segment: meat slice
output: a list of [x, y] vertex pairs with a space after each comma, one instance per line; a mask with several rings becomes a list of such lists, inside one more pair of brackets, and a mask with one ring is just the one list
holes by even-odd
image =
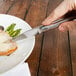
[[1, 32], [0, 33], [0, 43], [2, 43], [12, 39], [13, 38], [9, 36], [9, 34], [3, 31]]
[[0, 56], [7, 55], [11, 54], [12, 53], [17, 49], [17, 45], [15, 41], [14, 43], [12, 40], [12, 37], [9, 36], [9, 34], [3, 31], [1, 32], [0, 33]]

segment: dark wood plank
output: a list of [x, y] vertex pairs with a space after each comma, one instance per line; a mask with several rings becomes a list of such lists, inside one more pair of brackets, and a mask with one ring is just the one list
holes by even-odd
[[[30, 27], [34, 27], [39, 26], [44, 19], [46, 15], [47, 6], [48, 4], [48, 0], [33, 0], [32, 3], [31, 7], [26, 17], [26, 21], [32, 26]], [[39, 59], [41, 51], [42, 43], [42, 35], [40, 35], [36, 37], [36, 40], [35, 47], [31, 55], [27, 61], [29, 64], [32, 76], [37, 76], [37, 74], [39, 63]]]
[[[69, 51], [68, 38], [67, 32], [65, 33], [59, 32], [59, 30], [57, 29], [53, 30], [51, 30], [45, 33], [44, 36], [44, 40], [42, 52], [41, 60], [40, 64], [39, 75], [37, 76], [72, 76], [71, 67], [70, 55]], [[49, 15], [50, 11], [51, 13], [52, 11], [62, 0], [52, 0], [54, 1], [50, 0], [49, 3], [48, 7], [48, 11], [47, 15]]]
[[8, 13], [8, 14], [16, 16], [20, 18], [24, 19], [24, 17], [26, 14], [31, 3], [31, 0], [19, 0], [19, 2], [18, 0], [10, 10]]
[[16, 1], [17, 0], [12, 1], [6, 0], [8, 1], [0, 0], [0, 14], [7, 13], [8, 11]]
[[73, 72], [73, 76], [76, 76], [76, 24], [73, 28], [73, 29], [74, 30], [69, 32], [70, 39], [69, 37], [70, 44], [70, 48], [72, 59], [71, 57], [72, 61], [72, 66]]

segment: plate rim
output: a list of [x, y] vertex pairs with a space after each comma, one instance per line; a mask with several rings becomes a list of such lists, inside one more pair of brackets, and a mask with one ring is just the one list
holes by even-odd
[[[35, 44], [35, 37], [34, 35], [33, 42], [34, 40], [31, 50], [29, 52], [22, 61], [10, 69], [6, 71], [1, 73], [2, 74], [4, 74], [9, 71], [13, 69], [19, 65], [23, 63], [25, 62], [23, 61], [26, 61], [29, 57], [33, 51]], [[28, 28], [31, 29], [33, 28], [27, 23], [27, 22], [20, 18], [13, 15], [5, 14], [0, 14], [1, 15], [5, 16], [3, 15], [8, 16], [10, 16], [18, 19], [22, 21], [27, 24]]]

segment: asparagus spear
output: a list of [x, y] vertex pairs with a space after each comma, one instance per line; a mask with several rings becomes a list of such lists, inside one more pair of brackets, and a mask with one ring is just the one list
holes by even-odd
[[15, 23], [12, 23], [10, 26], [9, 25], [5, 31], [6, 32], [12, 37], [15, 37], [19, 35], [21, 31], [21, 29], [14, 30], [14, 29], [16, 25]]
[[16, 25], [15, 23], [12, 23], [10, 26], [9, 25], [5, 31], [9, 33], [14, 30], [14, 29]]
[[12, 37], [15, 37], [19, 35], [21, 31], [21, 29], [18, 29], [10, 33], [11, 38]]

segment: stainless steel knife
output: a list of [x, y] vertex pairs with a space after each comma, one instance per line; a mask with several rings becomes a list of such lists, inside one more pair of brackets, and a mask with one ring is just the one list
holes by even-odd
[[57, 20], [53, 22], [49, 25], [48, 26], [46, 25], [41, 25], [29, 30], [24, 32], [17, 37], [12, 40], [21, 40], [26, 38], [30, 38], [38, 34], [42, 34], [41, 33], [51, 29], [57, 28], [61, 23], [74, 20], [76, 17], [70, 17], [66, 18], [62, 18]]

